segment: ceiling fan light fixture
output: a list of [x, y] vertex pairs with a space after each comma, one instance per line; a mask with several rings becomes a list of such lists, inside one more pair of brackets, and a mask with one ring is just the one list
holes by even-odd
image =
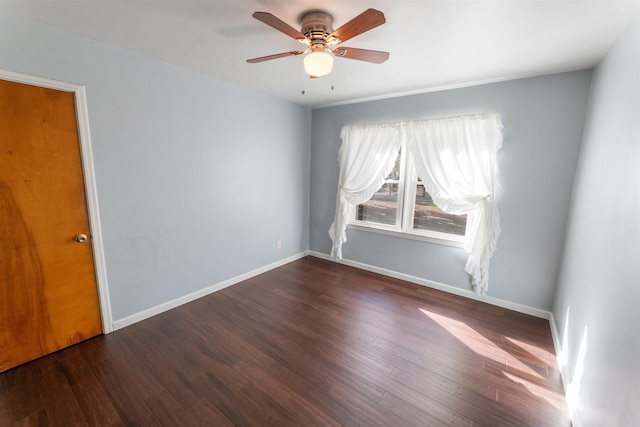
[[308, 75], [315, 77], [321, 77], [330, 73], [332, 69], [333, 63], [333, 56], [325, 51], [313, 51], [306, 56], [303, 61], [305, 70]]
[[299, 31], [275, 16], [267, 12], [255, 12], [252, 16], [256, 19], [290, 37], [305, 44], [308, 48], [303, 51], [298, 50], [260, 57], [246, 60], [250, 63], [258, 63], [285, 57], [307, 54], [304, 58], [303, 63], [305, 72], [312, 78], [323, 77], [332, 71], [334, 56], [379, 64], [386, 61], [390, 53], [365, 49], [349, 48], [343, 46], [333, 47], [387, 22], [383, 13], [377, 10], [369, 8], [337, 29], [333, 30], [333, 18], [331, 14], [321, 10], [310, 10], [303, 13], [298, 20], [301, 26]]

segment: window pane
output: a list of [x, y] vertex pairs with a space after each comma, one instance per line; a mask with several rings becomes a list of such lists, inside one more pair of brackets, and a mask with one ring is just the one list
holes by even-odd
[[398, 204], [398, 184], [386, 183], [373, 196], [369, 201], [357, 206], [357, 220], [366, 221], [389, 225], [395, 225], [396, 223]]
[[394, 180], [396, 181], [400, 179], [400, 168], [401, 156], [401, 152], [399, 151], [395, 161], [394, 167], [387, 177], [386, 180]]
[[454, 215], [445, 213], [433, 203], [431, 196], [427, 193], [423, 185], [418, 183], [416, 189], [416, 193], [413, 229], [426, 230], [457, 235], [464, 236], [466, 225], [466, 215]]

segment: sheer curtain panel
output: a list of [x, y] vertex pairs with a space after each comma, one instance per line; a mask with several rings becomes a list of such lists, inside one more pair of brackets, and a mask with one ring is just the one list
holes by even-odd
[[336, 260], [342, 258], [342, 245], [347, 241], [346, 228], [349, 221], [354, 218], [354, 207], [369, 200], [380, 187], [392, 169], [399, 149], [406, 146], [408, 158], [436, 205], [446, 213], [459, 215], [467, 214], [467, 224], [464, 246], [469, 256], [464, 270], [470, 274], [473, 290], [479, 294], [487, 294], [489, 261], [495, 251], [500, 230], [500, 219], [496, 201], [498, 187], [497, 176], [497, 153], [502, 145], [502, 123], [498, 113], [483, 114], [387, 124], [351, 125], [343, 127], [341, 137], [343, 142], [338, 155], [340, 170], [334, 221], [328, 231], [333, 242], [331, 254]]
[[380, 187], [393, 168], [401, 142], [398, 125], [349, 125], [342, 128], [341, 134], [342, 144], [338, 154], [339, 176], [335, 216], [329, 231], [330, 236], [333, 242], [331, 256], [337, 259], [342, 259], [342, 245], [347, 241], [346, 228], [349, 221], [354, 214], [354, 207], [369, 200]]
[[470, 254], [464, 270], [470, 274], [474, 291], [479, 294], [485, 294], [488, 286], [489, 261], [495, 250], [500, 232], [500, 220], [496, 200], [498, 185], [496, 174], [497, 164], [496, 160], [497, 152], [502, 146], [502, 125], [500, 117], [497, 113], [420, 121], [408, 123], [403, 126], [406, 134], [408, 149], [419, 177], [423, 180], [425, 187], [436, 205], [446, 213], [461, 215], [468, 214], [464, 248]]

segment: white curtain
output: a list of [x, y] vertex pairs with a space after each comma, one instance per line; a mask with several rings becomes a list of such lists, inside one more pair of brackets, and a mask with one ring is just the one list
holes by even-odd
[[340, 169], [334, 221], [329, 231], [333, 243], [331, 255], [338, 260], [342, 258], [342, 245], [347, 241], [346, 232], [347, 224], [353, 215], [355, 206], [368, 201], [382, 185], [393, 168], [401, 142], [397, 125], [349, 125], [342, 128], [341, 137], [343, 142], [338, 155], [338, 161]]
[[464, 248], [470, 254], [464, 270], [471, 275], [473, 290], [480, 295], [487, 292], [489, 261], [496, 248], [497, 240], [500, 233], [500, 220], [496, 200], [498, 185], [496, 175], [497, 164], [496, 155], [502, 144], [502, 124], [498, 113], [488, 114], [428, 120], [408, 123], [404, 126], [409, 151], [418, 175], [423, 181], [427, 191], [432, 197], [435, 204], [444, 211], [451, 214], [467, 214], [467, 227]]
[[499, 214], [495, 201], [498, 188], [496, 176], [496, 155], [502, 144], [502, 124], [498, 113], [485, 114], [391, 124], [375, 125], [344, 126], [341, 135], [343, 141], [339, 154], [340, 173], [334, 221], [329, 231], [333, 243], [332, 256], [339, 260], [342, 256], [341, 246], [346, 242], [346, 227], [354, 212], [354, 207], [369, 200], [380, 187], [392, 169], [403, 138], [406, 138], [409, 158], [435, 204], [449, 214], [467, 214], [467, 227], [464, 248], [470, 254], [464, 270], [471, 275], [473, 289], [481, 295], [487, 292], [489, 261], [496, 248], [497, 238], [500, 233]]

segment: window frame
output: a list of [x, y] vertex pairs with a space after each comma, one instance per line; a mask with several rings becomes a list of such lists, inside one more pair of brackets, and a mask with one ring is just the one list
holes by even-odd
[[414, 228], [414, 222], [416, 189], [419, 182], [417, 175], [407, 164], [408, 156], [406, 146], [403, 140], [400, 150], [399, 180], [385, 180], [383, 184], [398, 184], [398, 193], [395, 225], [390, 225], [357, 219], [357, 205], [354, 206], [354, 212], [346, 227], [353, 229], [415, 240], [423, 241], [457, 247], [463, 247], [467, 230], [468, 220], [465, 224], [465, 235], [458, 235]]

